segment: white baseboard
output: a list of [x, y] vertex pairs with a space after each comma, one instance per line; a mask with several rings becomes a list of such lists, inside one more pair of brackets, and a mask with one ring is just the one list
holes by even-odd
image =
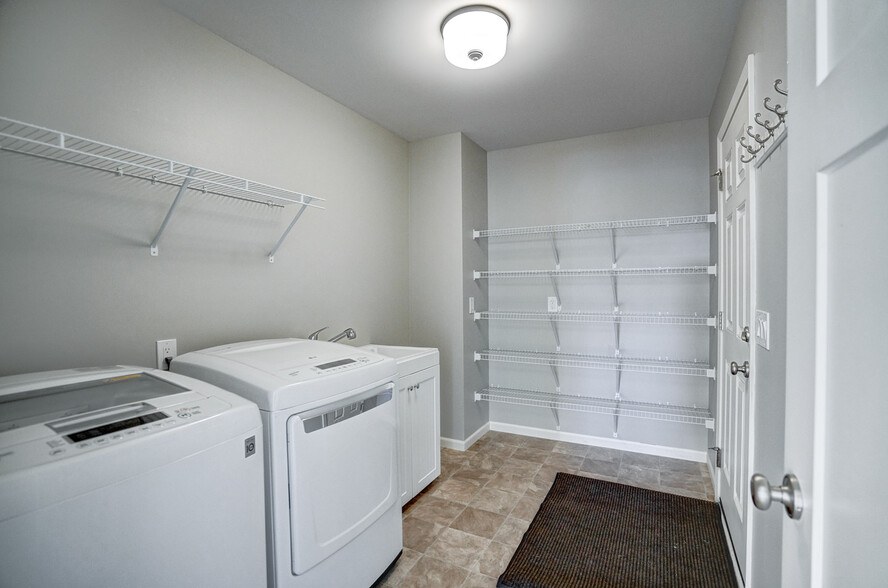
[[440, 442], [442, 447], [462, 451], [466, 450], [491, 429], [490, 423], [486, 423], [477, 430], [464, 441], [460, 441], [453, 439], [441, 437]]
[[[586, 435], [497, 422], [489, 422], [489, 430], [547, 439], [616, 449], [633, 452], [705, 463], [707, 459], [707, 452], [666, 446], [661, 446], [610, 438]], [[466, 447], [472, 446], [470, 442]]]

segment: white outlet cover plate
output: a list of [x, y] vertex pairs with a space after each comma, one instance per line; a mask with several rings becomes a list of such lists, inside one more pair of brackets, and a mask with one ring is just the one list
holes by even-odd
[[558, 307], [558, 302], [557, 297], [549, 296], [547, 302], [547, 306], [548, 312], [558, 312], [559, 308]]
[[769, 324], [770, 316], [768, 312], [756, 309], [754, 331], [756, 344], [769, 351]]
[[175, 358], [177, 354], [177, 344], [176, 339], [169, 339], [165, 340], [156, 340], [156, 365], [157, 369], [168, 370], [168, 366], [166, 366], [165, 359], [167, 356]]

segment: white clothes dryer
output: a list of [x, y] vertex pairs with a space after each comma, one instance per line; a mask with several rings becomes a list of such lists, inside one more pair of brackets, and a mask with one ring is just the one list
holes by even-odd
[[269, 586], [281, 588], [368, 588], [398, 557], [402, 548], [402, 526], [398, 485], [398, 427], [395, 388], [398, 367], [394, 360], [368, 351], [334, 343], [297, 339], [284, 339], [237, 343], [180, 355], [172, 361], [171, 369], [215, 384], [258, 404], [266, 435], [266, 522]]
[[145, 588], [206, 586], [240, 588], [266, 584], [262, 447], [263, 439], [259, 411], [253, 403], [207, 383], [169, 372], [116, 366], [37, 373], [0, 378], [0, 586], [22, 588], [90, 588], [106, 586]]

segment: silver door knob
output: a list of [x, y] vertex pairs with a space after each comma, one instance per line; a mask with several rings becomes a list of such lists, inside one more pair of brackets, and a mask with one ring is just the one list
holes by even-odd
[[783, 479], [783, 486], [771, 486], [767, 478], [760, 474], [754, 474], [751, 478], [750, 486], [753, 503], [759, 510], [767, 510], [773, 502], [783, 503], [788, 517], [796, 520], [801, 518], [803, 509], [801, 489], [797, 477], [793, 474], [786, 474]]
[[741, 340], [745, 342], [749, 342], [750, 340], [750, 330], [748, 326], [746, 326], [742, 331], [740, 336]]
[[736, 375], [739, 373], [743, 373], [744, 377], [749, 378], [750, 374], [749, 362], [745, 361], [742, 366], [732, 361], [730, 366], [730, 370], [732, 375]]

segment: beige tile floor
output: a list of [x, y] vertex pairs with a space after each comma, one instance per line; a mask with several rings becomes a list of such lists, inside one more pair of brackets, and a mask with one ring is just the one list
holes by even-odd
[[403, 552], [397, 564], [374, 585], [378, 588], [494, 588], [497, 578], [504, 570], [557, 473], [561, 471], [713, 501], [713, 490], [705, 464], [604, 448], [553, 441], [498, 432], [489, 432], [465, 452], [441, 449], [442, 471], [440, 477], [403, 508]]

